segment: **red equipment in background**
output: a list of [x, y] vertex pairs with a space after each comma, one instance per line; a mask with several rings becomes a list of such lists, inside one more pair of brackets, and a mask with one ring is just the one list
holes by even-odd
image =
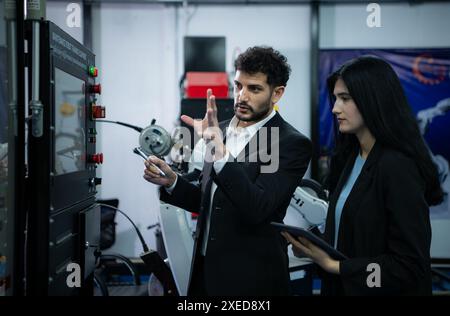
[[216, 98], [228, 98], [228, 80], [226, 72], [186, 72], [185, 92], [186, 98], [205, 98], [207, 89], [212, 88], [213, 94]]

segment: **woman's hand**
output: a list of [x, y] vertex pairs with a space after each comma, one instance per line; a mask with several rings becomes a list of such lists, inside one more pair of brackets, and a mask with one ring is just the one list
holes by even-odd
[[296, 239], [287, 232], [280, 233], [286, 238], [286, 240], [292, 244], [294, 255], [301, 257], [305, 256], [311, 259], [320, 266], [326, 271], [333, 274], [340, 274], [339, 267], [340, 262], [333, 259], [325, 252], [321, 249], [312, 243], [308, 240], [302, 237], [298, 237], [298, 239]]

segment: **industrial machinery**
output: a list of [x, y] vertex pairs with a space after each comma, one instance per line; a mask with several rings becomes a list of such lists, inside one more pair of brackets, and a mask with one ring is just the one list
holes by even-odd
[[28, 65], [30, 106], [29, 116], [28, 153], [28, 211], [27, 238], [26, 279], [26, 295], [91, 295], [93, 287], [93, 277], [100, 236], [100, 207], [95, 203], [96, 187], [102, 180], [96, 176], [97, 165], [103, 163], [103, 153], [96, 153], [96, 118], [105, 118], [105, 108], [97, 104], [96, 96], [101, 93], [101, 86], [94, 81], [99, 72], [96, 67], [94, 54], [51, 22], [36, 19], [27, 21], [26, 30], [28, 45], [27, 61]]
[[298, 186], [293, 195], [284, 220], [284, 223], [288, 225], [300, 227], [311, 230], [316, 227], [322, 234], [324, 231], [326, 218], [328, 207], [328, 203], [324, 201], [327, 199], [326, 192], [321, 187], [319, 183], [311, 179], [303, 179], [299, 187]]

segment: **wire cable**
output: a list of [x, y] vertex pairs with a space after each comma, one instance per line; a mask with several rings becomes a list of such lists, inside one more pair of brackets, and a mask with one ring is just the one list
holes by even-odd
[[131, 273], [134, 281], [134, 285], [141, 285], [140, 276], [140, 275], [134, 264], [132, 263], [130, 259], [122, 255], [118, 254], [103, 254], [102, 256], [101, 254], [101, 259], [118, 259], [122, 261], [129, 270]]
[[104, 120], [95, 120], [95, 122], [99, 122], [112, 123], [128, 127], [133, 129], [139, 132], [140, 133], [143, 129], [143, 128], [130, 124], [118, 121]]
[[121, 210], [113, 206], [107, 204], [101, 203], [97, 203], [98, 205], [106, 207], [113, 209], [117, 211], [127, 218], [133, 226], [134, 227], [141, 242], [144, 252], [148, 252], [149, 250], [149, 249], [141, 233], [138, 228], [128, 215]]

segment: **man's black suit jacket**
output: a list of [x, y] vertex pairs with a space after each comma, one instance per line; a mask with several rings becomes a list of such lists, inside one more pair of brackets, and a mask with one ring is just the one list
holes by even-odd
[[[400, 152], [375, 143], [343, 207], [339, 228], [337, 248], [351, 259], [340, 261], [340, 276], [324, 274], [321, 291], [325, 295], [431, 295], [430, 253], [431, 231], [429, 209], [424, 196], [424, 182], [414, 161]], [[335, 226], [335, 208], [340, 193], [352, 169], [357, 152], [355, 151], [349, 158], [335, 190], [330, 199], [325, 232], [325, 239], [334, 246]], [[370, 281], [375, 281], [373, 262], [380, 266], [380, 288], [373, 285]]]
[[[199, 212], [195, 240], [188, 295], [196, 293], [194, 286], [196, 278], [204, 278], [207, 295], [289, 295], [289, 282], [287, 248], [287, 242], [279, 233], [269, 225], [271, 221], [282, 222], [294, 191], [299, 184], [308, 166], [312, 151], [311, 141], [291, 126], [278, 113], [262, 127], [269, 128], [267, 144], [274, 140], [279, 147], [279, 157], [271, 157], [279, 160], [278, 170], [272, 173], [261, 173], [262, 159], [241, 162], [233, 161], [227, 163], [218, 175], [213, 172], [213, 180], [217, 185], [212, 203], [208, 244], [201, 270], [199, 264], [202, 241], [204, 237], [205, 215], [208, 210], [204, 202], [210, 200], [209, 196], [203, 196], [200, 187], [189, 182], [182, 177], [178, 177], [177, 184], [170, 195], [161, 187], [160, 194], [161, 200], [191, 212]], [[260, 146], [252, 152], [248, 143], [245, 149], [245, 158], [254, 157], [255, 152], [269, 151]], [[271, 138], [270, 128], [278, 128], [279, 140]], [[220, 123], [222, 129], [228, 127], [229, 121]], [[262, 137], [261, 128], [254, 137]]]

